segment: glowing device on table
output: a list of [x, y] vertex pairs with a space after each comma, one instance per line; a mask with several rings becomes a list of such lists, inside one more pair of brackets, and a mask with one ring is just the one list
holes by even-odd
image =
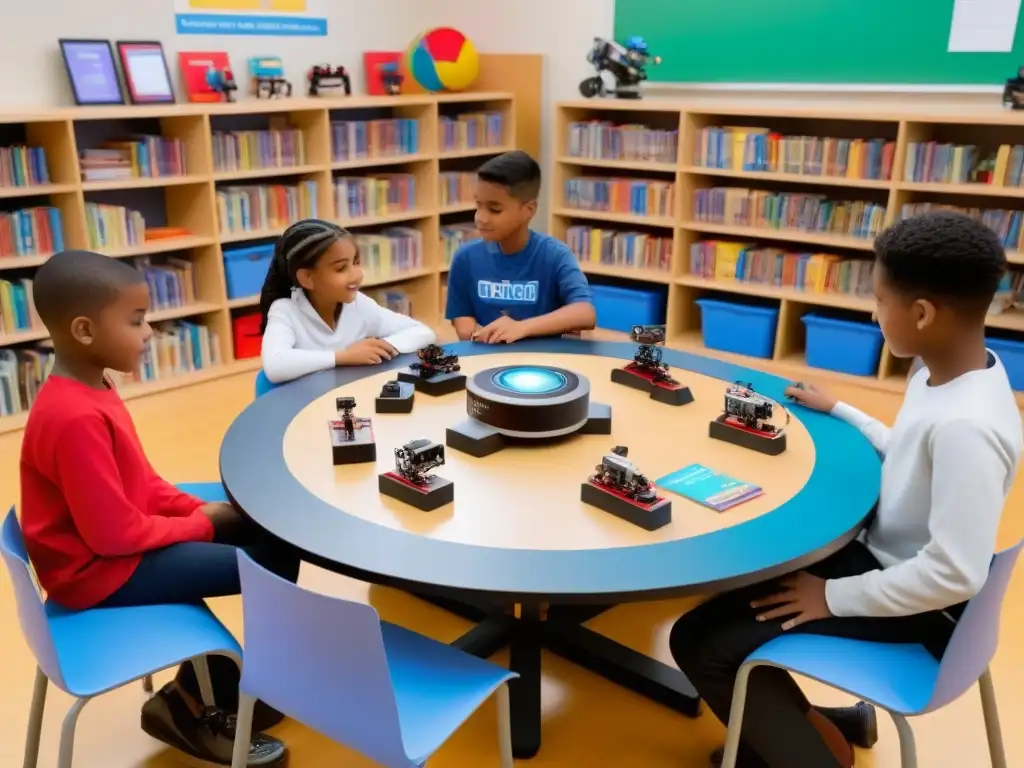
[[538, 395], [552, 393], [564, 388], [567, 383], [567, 379], [563, 374], [547, 368], [522, 366], [501, 369], [492, 376], [492, 383], [500, 389], [517, 394], [528, 395]]

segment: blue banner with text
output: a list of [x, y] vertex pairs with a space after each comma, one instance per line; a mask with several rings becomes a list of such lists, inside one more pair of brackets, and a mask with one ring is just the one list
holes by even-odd
[[234, 14], [180, 13], [176, 15], [177, 34], [208, 35], [292, 36], [327, 36], [327, 19], [314, 17]]

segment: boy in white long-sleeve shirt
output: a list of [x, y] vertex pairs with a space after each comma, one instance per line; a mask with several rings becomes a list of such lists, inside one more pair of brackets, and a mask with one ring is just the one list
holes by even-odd
[[[940, 659], [967, 601], [983, 588], [994, 551], [1003, 505], [1015, 476], [1022, 445], [1021, 416], [1000, 359], [985, 347], [985, 316], [1007, 262], [1000, 241], [989, 228], [960, 213], [936, 212], [899, 222], [877, 238], [875, 280], [878, 323], [894, 356], [920, 358], [923, 364], [909, 381], [904, 403], [892, 428], [806, 383], [792, 387], [785, 393], [803, 406], [830, 413], [860, 429], [884, 458], [877, 515], [858, 539], [815, 566], [777, 582], [717, 596], [677, 620], [670, 639], [673, 656], [717, 717], [727, 722], [736, 672], [750, 652], [783, 632], [803, 632], [888, 642], [920, 643]], [[751, 676], [742, 734], [739, 768], [834, 768], [852, 765], [853, 753], [848, 741], [863, 741], [874, 726], [874, 712], [862, 702], [857, 709], [827, 711], [810, 706], [790, 674], [776, 668], [758, 668]]]
[[437, 336], [429, 327], [411, 318], [380, 306], [371, 298], [359, 292], [363, 277], [360, 254], [354, 238], [347, 231], [329, 222], [311, 219], [295, 223], [279, 238], [261, 295], [262, 364], [267, 378], [274, 383], [281, 383], [315, 372], [343, 365], [374, 365], [401, 353], [412, 352], [433, 342]]

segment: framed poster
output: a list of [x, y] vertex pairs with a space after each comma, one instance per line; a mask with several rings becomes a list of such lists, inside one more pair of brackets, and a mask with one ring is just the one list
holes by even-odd
[[170, 104], [176, 101], [166, 60], [161, 43], [156, 41], [117, 41], [117, 48], [128, 96], [132, 104]]
[[76, 104], [81, 105], [117, 105], [125, 103], [110, 40], [59, 39], [59, 43]]

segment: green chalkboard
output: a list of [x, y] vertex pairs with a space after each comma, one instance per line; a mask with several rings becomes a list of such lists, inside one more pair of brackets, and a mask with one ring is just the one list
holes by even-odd
[[762, 83], [912, 85], [1002, 85], [1024, 62], [1024, 12], [1019, 20], [1013, 53], [951, 53], [947, 52], [954, 0], [615, 0], [615, 39], [621, 42], [631, 35], [644, 35], [653, 54], [663, 56], [662, 64], [648, 68], [652, 82], [705, 83]]

